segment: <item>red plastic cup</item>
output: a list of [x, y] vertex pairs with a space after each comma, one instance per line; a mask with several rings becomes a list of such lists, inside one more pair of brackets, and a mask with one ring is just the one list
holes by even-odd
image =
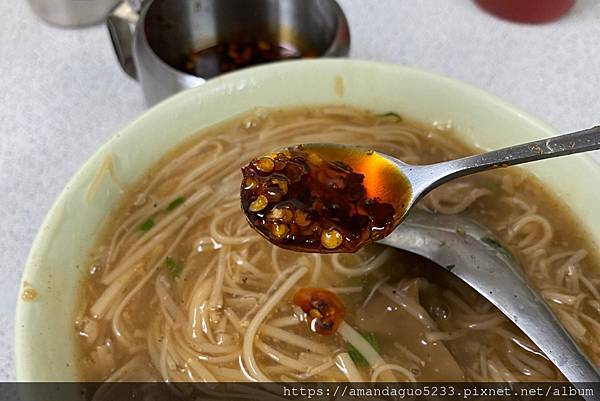
[[532, 23], [540, 23], [552, 21], [557, 19], [566, 13], [573, 5], [576, 0], [474, 0], [479, 6], [491, 13], [501, 18], [517, 22]]

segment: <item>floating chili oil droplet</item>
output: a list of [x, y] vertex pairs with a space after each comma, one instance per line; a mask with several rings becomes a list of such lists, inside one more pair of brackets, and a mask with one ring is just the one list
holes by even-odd
[[241, 188], [242, 207], [251, 226], [271, 242], [281, 247], [298, 251], [326, 253], [339, 252], [354, 252], [367, 243], [383, 238], [394, 228], [396, 219], [403, 214], [410, 195], [410, 186], [405, 178], [388, 159], [374, 151], [341, 146], [299, 145], [255, 159], [242, 169], [243, 177]]
[[324, 289], [316, 288], [302, 288], [293, 296], [293, 303], [301, 308], [307, 315], [307, 319], [312, 330], [321, 335], [331, 335], [336, 332], [345, 315], [345, 309], [341, 300], [332, 292]]

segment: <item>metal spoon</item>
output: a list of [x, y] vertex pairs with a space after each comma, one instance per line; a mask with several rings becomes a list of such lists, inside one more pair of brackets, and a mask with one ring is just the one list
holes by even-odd
[[430, 259], [467, 283], [494, 305], [522, 330], [574, 385], [600, 381], [600, 375], [594, 366], [581, 351], [552, 313], [544, 301], [527, 283], [518, 264], [509, 251], [497, 242], [491, 232], [476, 222], [461, 215], [436, 215], [416, 210], [408, 215], [403, 223], [389, 235], [377, 243], [412, 252]]
[[380, 152], [368, 151], [364, 148], [349, 145], [327, 144], [322, 143], [316, 144], [302, 145], [308, 148], [321, 151], [334, 151], [341, 161], [345, 161], [343, 155], [347, 154], [349, 158], [357, 152], [365, 152], [378, 154], [389, 161], [393, 167], [387, 171], [361, 172], [367, 177], [371, 174], [383, 174], [387, 175], [396, 174], [404, 177], [410, 189], [409, 197], [399, 198], [403, 204], [392, 205], [401, 213], [397, 215], [393, 226], [399, 225], [408, 212], [422, 197], [435, 188], [451, 180], [486, 170], [521, 164], [529, 162], [600, 149], [600, 125], [592, 128], [584, 130], [540, 140], [453, 160], [427, 165], [409, 165], [394, 157]]
[[[476, 223], [456, 216], [430, 216], [419, 214], [412, 215], [396, 231], [378, 242], [394, 247], [411, 251], [434, 261], [447, 269], [470, 285], [497, 307], [533, 341], [571, 382], [594, 382], [600, 380], [599, 374], [558, 322], [541, 298], [527, 284], [512, 258], [492, 246], [493, 237], [487, 230]], [[593, 150], [600, 149], [600, 125], [589, 129], [501, 149], [481, 154], [431, 165], [419, 166], [408, 165], [391, 156], [385, 155], [409, 181], [412, 192], [403, 217], [397, 223], [403, 220], [412, 206], [428, 192], [449, 180], [485, 170]]]
[[281, 247], [298, 251], [324, 253], [353, 252], [370, 242], [379, 240], [390, 234], [403, 220], [414, 205], [431, 190], [450, 180], [486, 170], [571, 154], [600, 149], [600, 125], [589, 129], [501, 149], [481, 154], [429, 165], [409, 165], [390, 155], [356, 146], [323, 143], [299, 145], [279, 150], [253, 160], [242, 169], [241, 204], [250, 226], [271, 242]]

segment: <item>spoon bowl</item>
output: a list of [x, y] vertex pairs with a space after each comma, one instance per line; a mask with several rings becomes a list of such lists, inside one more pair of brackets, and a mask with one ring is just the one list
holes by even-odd
[[281, 247], [298, 251], [325, 253], [354, 252], [365, 244], [381, 238], [390, 233], [403, 218], [407, 207], [414, 202], [409, 182], [390, 156], [360, 147], [329, 144], [304, 144], [278, 150], [253, 160], [242, 170], [244, 177], [241, 187], [241, 204], [248, 221], [253, 228], [265, 238]]

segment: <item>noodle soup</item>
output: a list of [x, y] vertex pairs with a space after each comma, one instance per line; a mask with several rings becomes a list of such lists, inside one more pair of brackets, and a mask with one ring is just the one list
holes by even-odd
[[[275, 248], [250, 228], [240, 207], [240, 168], [263, 151], [298, 143], [324, 142], [361, 145], [390, 154], [408, 163], [423, 164], [452, 159], [472, 153], [472, 149], [458, 142], [448, 128], [411, 123], [392, 113], [384, 115], [344, 107], [317, 107], [285, 110], [257, 109], [211, 129], [165, 156], [142, 180], [129, 190], [118, 210], [112, 215], [90, 259], [89, 272], [81, 287], [81, 300], [75, 322], [80, 379], [98, 381], [131, 380], [202, 381], [292, 380], [425, 381], [561, 380], [559, 372], [530, 341], [492, 305], [452, 275], [428, 261], [414, 255], [373, 244], [354, 254], [303, 254]], [[568, 210], [540, 186], [534, 178], [516, 167], [474, 175], [441, 186], [421, 201], [418, 207], [444, 214], [464, 213], [490, 227], [504, 245], [517, 257], [525, 272], [556, 313], [563, 324], [597, 365], [600, 361], [600, 276], [594, 251]], [[344, 320], [335, 334], [321, 335], [311, 331], [304, 312], [291, 301], [298, 290], [305, 287], [320, 287], [338, 296], [345, 308]]]

